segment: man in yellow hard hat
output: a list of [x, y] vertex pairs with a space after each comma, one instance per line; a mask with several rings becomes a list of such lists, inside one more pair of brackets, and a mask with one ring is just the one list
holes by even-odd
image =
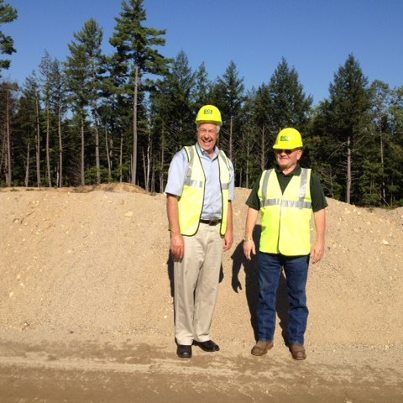
[[[259, 297], [257, 310], [258, 340], [250, 353], [259, 356], [266, 354], [273, 346], [276, 317], [276, 305], [277, 291], [282, 270], [284, 269], [287, 284], [289, 308], [288, 313], [288, 332], [286, 342], [294, 359], [299, 360], [305, 359], [304, 335], [306, 330], [308, 313], [306, 298], [306, 287], [309, 262], [316, 263], [320, 261], [324, 254], [327, 203], [318, 177], [311, 173], [310, 169], [300, 167], [299, 162], [303, 153], [302, 135], [294, 128], [285, 128], [279, 132], [273, 147], [278, 167], [264, 171], [247, 200], [248, 209], [245, 228], [245, 236], [243, 246], [245, 256], [249, 260], [257, 253], [252, 234], [260, 210], [261, 216], [261, 230], [258, 259], [259, 273]], [[310, 220], [313, 213], [316, 230], [316, 240], [311, 250], [310, 237]]]
[[192, 345], [196, 345], [206, 352], [214, 352], [219, 350], [219, 346], [211, 339], [210, 328], [217, 296], [222, 255], [223, 251], [231, 248], [233, 241], [232, 202], [234, 198], [234, 174], [232, 164], [223, 151], [218, 149], [217, 143], [222, 122], [220, 110], [212, 105], [205, 105], [199, 111], [196, 118], [197, 132], [197, 141], [195, 145], [183, 147], [173, 158], [171, 162], [165, 192], [167, 196], [167, 211], [170, 233], [170, 249], [174, 262], [175, 335], [177, 346], [177, 355], [181, 358], [192, 358]]

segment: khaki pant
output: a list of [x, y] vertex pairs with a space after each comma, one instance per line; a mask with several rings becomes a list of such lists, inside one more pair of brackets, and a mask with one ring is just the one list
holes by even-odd
[[191, 345], [194, 340], [201, 342], [210, 340], [210, 329], [218, 292], [218, 288], [223, 249], [223, 239], [220, 235], [220, 225], [211, 226], [207, 224], [200, 223], [199, 229], [196, 235], [191, 237], [184, 236], [184, 258], [179, 262], [174, 262], [175, 314], [175, 336], [178, 344]]

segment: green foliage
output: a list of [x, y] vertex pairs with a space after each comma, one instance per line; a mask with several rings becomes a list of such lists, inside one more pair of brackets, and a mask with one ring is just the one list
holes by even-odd
[[209, 99], [212, 89], [213, 84], [209, 79], [205, 64], [203, 62], [199, 67], [194, 74], [194, 78], [195, 82], [192, 91], [191, 97], [194, 103], [194, 111], [199, 110], [203, 105], [207, 104], [212, 103]]
[[195, 137], [195, 120], [194, 102], [192, 97], [195, 85], [195, 75], [189, 66], [188, 58], [184, 52], [180, 52], [171, 64], [171, 69], [170, 74], [166, 76], [164, 80], [159, 81], [158, 86], [159, 91], [152, 96], [153, 112], [159, 119], [159, 130], [164, 130], [165, 136], [164, 142], [165, 150], [172, 156], [181, 146], [194, 143]]
[[[147, 27], [143, 24], [146, 19], [146, 14], [142, 0], [129, 0], [122, 2], [122, 11], [116, 21], [116, 25], [110, 43], [116, 50], [112, 58], [115, 70], [119, 72], [119, 87], [116, 87], [116, 81], [110, 86], [110, 90], [116, 94], [121, 95], [127, 98], [127, 108], [126, 115], [132, 115], [132, 154], [131, 158], [133, 162], [131, 182], [138, 182], [137, 168], [142, 166], [149, 165], [151, 161], [141, 161], [141, 157], [150, 155], [149, 151], [151, 139], [148, 135], [147, 120], [147, 105], [148, 97], [156, 90], [154, 77], [163, 75], [168, 72], [167, 61], [158, 51], [158, 47], [165, 45], [165, 31]], [[139, 179], [146, 185], [146, 177]]]
[[370, 110], [371, 102], [367, 79], [363, 74], [358, 62], [351, 54], [343, 66], [339, 68], [329, 89], [331, 99], [323, 101], [314, 118], [313, 130], [321, 137], [321, 145], [317, 148], [319, 161], [317, 162], [330, 164], [333, 168], [336, 176], [336, 182], [342, 187], [347, 201], [360, 204], [362, 196], [358, 185], [362, 167], [367, 150], [372, 147]]
[[[116, 50], [116, 54], [115, 58], [120, 64], [122, 76], [130, 87], [134, 77], [134, 67], [138, 66], [140, 78], [144, 74], [149, 74], [160, 75], [167, 72], [165, 59], [158, 51], [156, 47], [165, 45], [165, 40], [163, 37], [165, 34], [165, 30], [158, 30], [144, 26], [143, 23], [146, 19], [146, 13], [143, 4], [143, 0], [124, 0], [122, 3], [122, 10], [119, 17], [115, 19], [117, 23], [113, 34], [110, 39], [110, 43]], [[132, 90], [129, 86], [128, 91]]]
[[381, 204], [381, 194], [379, 185], [381, 181], [382, 172], [380, 163], [374, 163], [366, 159], [363, 164], [361, 168], [361, 172], [359, 184], [360, 191], [362, 196], [359, 204], [370, 206], [377, 206]]
[[236, 177], [238, 177], [243, 169], [241, 159], [238, 162], [238, 157], [242, 149], [244, 128], [242, 126], [242, 110], [245, 99], [244, 79], [240, 77], [237, 67], [233, 61], [231, 61], [222, 76], [218, 78], [212, 89], [210, 97], [210, 101], [219, 108], [223, 117], [223, 126], [221, 127], [219, 145], [226, 153], [228, 157], [232, 160], [234, 166]]
[[[13, 21], [17, 18], [17, 11], [13, 7], [6, 3], [4, 3], [4, 0], [0, 0], [0, 26], [6, 23], [9, 23]], [[10, 55], [16, 51], [14, 47], [14, 43], [11, 37], [6, 35], [0, 30], [0, 54], [5, 54]], [[0, 59], [0, 73], [2, 69], [8, 69], [10, 65], [10, 60], [6, 59]]]
[[334, 81], [330, 86], [329, 90], [330, 94], [330, 118], [332, 121], [334, 135], [342, 142], [345, 142], [348, 137], [352, 137], [352, 141], [356, 140], [353, 135], [357, 135], [367, 127], [368, 123], [368, 113], [370, 106], [370, 94], [368, 88], [368, 80], [363, 74], [358, 62], [351, 54], [345, 62], [344, 66], [340, 67], [337, 73], [334, 77]]
[[283, 128], [288, 127], [294, 127], [304, 132], [305, 125], [307, 124], [312, 103], [312, 97], [305, 95], [302, 84], [300, 83], [297, 71], [293, 68], [289, 68], [287, 61], [283, 57], [270, 80], [268, 88], [271, 100], [272, 108], [270, 112], [272, 124], [272, 130], [276, 133]]
[[103, 58], [101, 51], [101, 47], [103, 35], [102, 29], [95, 20], [91, 19], [84, 23], [83, 29], [74, 35], [74, 40], [68, 45], [71, 55], [67, 57], [66, 66], [67, 85], [70, 93], [70, 99], [78, 113], [84, 114], [84, 108], [96, 102], [100, 88]]
[[[56, 183], [63, 164], [63, 185], [79, 185], [84, 177], [88, 184], [111, 181], [129, 181], [136, 176], [133, 172], [133, 150], [137, 149], [138, 184], [152, 191], [164, 191], [170, 160], [183, 145], [195, 143], [195, 114], [201, 106], [209, 103], [217, 105], [222, 112], [224, 124], [221, 130], [219, 147], [231, 155], [234, 164], [237, 186], [250, 187], [260, 176], [261, 171], [276, 164], [272, 146], [279, 130], [290, 125], [302, 131], [304, 144], [303, 166], [311, 167], [320, 176], [326, 195], [341, 200], [350, 195], [349, 202], [367, 206], [397, 206], [403, 204], [403, 87], [390, 88], [387, 83], [377, 80], [369, 85], [357, 60], [349, 54], [343, 66], [339, 67], [329, 88], [329, 96], [313, 109], [311, 96], [307, 96], [296, 72], [283, 57], [268, 82], [247, 91], [234, 62], [230, 62], [224, 73], [213, 82], [209, 80], [207, 69], [203, 62], [194, 72], [184, 51], [172, 59], [165, 59], [158, 50], [165, 45], [165, 31], [145, 26], [146, 14], [143, 0], [125, 0], [110, 41], [114, 49], [112, 55], [104, 56], [101, 51], [103, 32], [95, 20], [88, 20], [69, 45], [69, 54], [64, 65], [46, 53], [39, 66], [39, 75], [28, 76], [18, 99], [11, 83], [2, 83], [0, 98], [0, 187], [5, 185], [7, 141], [5, 131], [8, 107], [11, 121], [11, 155], [13, 172], [12, 185], [23, 186], [27, 172], [30, 187], [38, 181]], [[0, 0], [0, 24], [10, 22], [17, 17], [15, 11]], [[14, 51], [12, 40], [0, 33], [0, 51], [8, 55]], [[135, 88], [137, 88], [137, 120], [134, 120]], [[138, 135], [138, 143], [134, 146], [134, 127]], [[138, 87], [133, 73], [138, 68]], [[0, 61], [0, 69], [8, 66]], [[44, 141], [49, 133], [49, 145]], [[51, 165], [45, 170], [47, 159]]]
[[[85, 172], [86, 184], [91, 185], [96, 185], [97, 183], [97, 171], [96, 167], [91, 167], [85, 170]], [[108, 172], [107, 168], [102, 168], [100, 169], [101, 183], [108, 183], [109, 181]]]

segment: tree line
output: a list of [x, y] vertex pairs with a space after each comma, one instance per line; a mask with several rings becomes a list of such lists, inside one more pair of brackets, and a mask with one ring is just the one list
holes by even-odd
[[[0, 81], [0, 186], [73, 186], [111, 182], [130, 182], [152, 192], [163, 192], [171, 158], [182, 146], [195, 143], [195, 114], [203, 104], [215, 104], [221, 111], [224, 119], [219, 145], [234, 163], [237, 187], [250, 187], [258, 179], [261, 171], [274, 164], [273, 143], [278, 131], [285, 127], [295, 127], [303, 133], [304, 153], [302, 165], [311, 166], [320, 176], [327, 196], [359, 205], [374, 206], [403, 206], [402, 179], [403, 87], [393, 88], [378, 79], [370, 84], [354, 55], [350, 54], [343, 65], [338, 68], [329, 87], [329, 97], [315, 106], [300, 82], [297, 71], [283, 57], [268, 81], [257, 88], [246, 89], [235, 63], [231, 60], [223, 75], [211, 81], [204, 63], [193, 71], [184, 50], [173, 58], [163, 57], [159, 50], [165, 45], [165, 30], [147, 27], [143, 0], [125, 0], [108, 43], [114, 48], [111, 55], [102, 52], [103, 28], [93, 19], [87, 20], [79, 32], [73, 34], [66, 60], [60, 61], [45, 52], [36, 72], [32, 73], [20, 88], [14, 82]], [[0, 1], [0, 26], [17, 18], [16, 10]], [[0, 32], [0, 53], [10, 55], [15, 51], [12, 39]], [[9, 67], [9, 60], [0, 60], [0, 70]]]

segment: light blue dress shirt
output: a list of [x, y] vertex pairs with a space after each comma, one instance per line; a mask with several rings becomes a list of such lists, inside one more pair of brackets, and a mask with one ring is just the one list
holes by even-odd
[[[198, 143], [196, 143], [196, 148], [201, 160], [203, 169], [206, 177], [205, 192], [201, 218], [207, 220], [222, 219], [221, 191], [219, 175], [219, 163], [218, 158], [219, 150], [217, 146], [215, 148], [215, 157], [211, 159], [206, 152], [201, 149]], [[186, 172], [187, 172], [188, 162], [186, 153], [183, 149], [174, 155], [169, 168], [167, 186], [166, 184], [165, 193], [180, 197], [182, 194]], [[230, 172], [229, 200], [234, 201], [234, 172], [232, 162], [229, 160]]]

